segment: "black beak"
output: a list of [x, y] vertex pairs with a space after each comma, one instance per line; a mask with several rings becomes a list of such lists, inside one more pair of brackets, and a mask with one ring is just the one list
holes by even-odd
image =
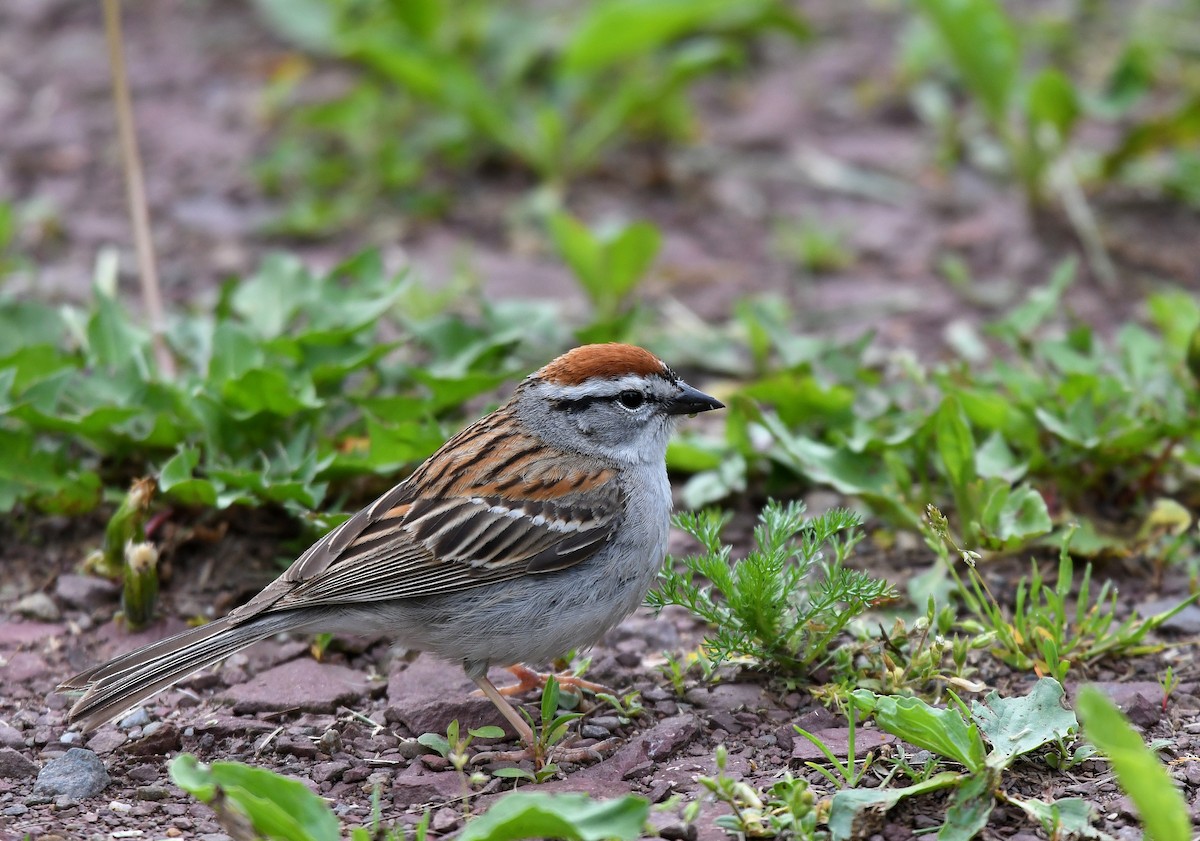
[[680, 381], [679, 386], [680, 390], [678, 394], [664, 401], [664, 406], [667, 414], [674, 415], [694, 414], [707, 411], [724, 408], [724, 404], [712, 397]]

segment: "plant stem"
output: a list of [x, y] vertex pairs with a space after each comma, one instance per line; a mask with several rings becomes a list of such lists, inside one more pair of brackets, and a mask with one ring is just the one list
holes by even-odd
[[175, 366], [164, 337], [165, 322], [149, 220], [142, 169], [134, 126], [132, 105], [123, 53], [123, 42], [121, 30], [120, 0], [103, 0], [105, 31], [111, 69], [114, 104], [130, 214], [136, 249], [143, 298], [150, 324], [157, 363], [160, 373], [170, 380], [175, 374]]

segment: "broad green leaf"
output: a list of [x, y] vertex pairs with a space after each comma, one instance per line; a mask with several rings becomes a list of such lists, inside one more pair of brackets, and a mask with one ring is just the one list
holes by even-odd
[[160, 491], [185, 505], [214, 506], [217, 500], [218, 490], [210, 480], [194, 477], [194, 471], [200, 459], [200, 451], [193, 447], [183, 447], [162, 466], [158, 480]]
[[1009, 492], [994, 523], [987, 523], [989, 531], [1004, 544], [1021, 543], [1050, 532], [1053, 526], [1045, 501], [1039, 492], [1028, 485], [1022, 485]]
[[53, 307], [40, 302], [4, 300], [0, 302], [0, 358], [5, 358], [27, 347], [44, 344], [58, 346], [64, 337], [65, 327], [62, 314]]
[[656, 258], [661, 245], [661, 235], [655, 226], [647, 222], [637, 222], [627, 226], [606, 245], [607, 259], [606, 272], [612, 295], [616, 298], [623, 298], [644, 275]]
[[600, 300], [604, 293], [604, 279], [602, 275], [602, 245], [587, 227], [567, 213], [559, 212], [549, 218], [549, 229], [557, 249], [583, 287], [585, 292], [594, 303]]
[[616, 799], [596, 801], [583, 794], [550, 794], [539, 792], [528, 793], [519, 791], [507, 795], [496, 801], [487, 811], [470, 822], [458, 837], [458, 841], [510, 841], [548, 837], [564, 839], [568, 841], [607, 841], [639, 838], [649, 813], [649, 803], [643, 798], [630, 795]]
[[1054, 129], [1056, 142], [1061, 143], [1068, 139], [1080, 112], [1078, 95], [1072, 82], [1059, 70], [1048, 68], [1040, 72], [1032, 81], [1027, 92], [1026, 108], [1032, 131], [1035, 135], [1040, 126], [1047, 125]]
[[847, 426], [853, 421], [854, 389], [842, 384], [825, 385], [812, 375], [783, 372], [756, 381], [740, 389], [741, 394], [759, 403], [774, 407], [780, 419], [791, 428], [804, 423], [822, 423], [838, 428]]
[[955, 786], [961, 782], [962, 774], [946, 771], [936, 774], [927, 780], [909, 787], [897, 788], [863, 788], [838, 790], [833, 796], [828, 824], [831, 841], [847, 841], [865, 836], [862, 825], [873, 816], [889, 810], [903, 799]]
[[1002, 4], [996, 0], [918, 0], [917, 6], [928, 18], [944, 43], [955, 67], [969, 91], [977, 98], [983, 110], [994, 125], [1003, 125], [1008, 117], [1008, 110], [1017, 84], [1021, 58], [1017, 34]]
[[205, 802], [213, 802], [219, 792], [249, 818], [252, 828], [265, 837], [282, 841], [340, 841], [341, 833], [337, 819], [322, 799], [297, 780], [236, 762], [215, 762], [206, 767], [198, 763], [193, 755], [183, 753], [170, 764], [170, 772], [174, 782]]
[[1151, 841], [1189, 841], [1192, 829], [1186, 802], [1164, 766], [1150, 750], [1119, 710], [1100, 690], [1086, 685], [1080, 691], [1076, 704], [1086, 737], [1111, 761], [1119, 783], [1133, 802], [1141, 818], [1147, 838]]
[[936, 440], [938, 451], [950, 482], [956, 493], [975, 478], [975, 442], [968, 423], [956, 396], [949, 395], [943, 399], [935, 419]]
[[1020, 480], [1028, 470], [1029, 462], [1018, 460], [1000, 432], [994, 432], [985, 439], [975, 452], [975, 472], [980, 477], [1001, 479], [1010, 484]]
[[970, 841], [978, 835], [985, 825], [995, 806], [994, 790], [999, 781], [999, 773], [989, 768], [984, 768], [964, 778], [956, 788], [951, 798], [945, 821], [937, 835], [938, 841]]
[[915, 697], [881, 696], [862, 689], [853, 692], [851, 696], [858, 709], [873, 714], [880, 728], [913, 744], [960, 763], [972, 771], [977, 771], [984, 766], [985, 749], [976, 726], [968, 723], [956, 708], [936, 708]]
[[318, 399], [311, 381], [302, 377], [289, 378], [278, 369], [263, 369], [248, 370], [236, 379], [226, 381], [221, 388], [221, 396], [230, 406], [233, 416], [246, 419], [263, 412], [286, 417], [304, 411], [321, 407], [322, 401]]
[[982, 703], [972, 702], [971, 713], [983, 735], [993, 747], [987, 758], [990, 765], [1000, 768], [1007, 767], [1015, 758], [1066, 737], [1077, 729], [1078, 725], [1075, 714], [1066, 704], [1062, 687], [1055, 679], [1046, 677], [1039, 680], [1027, 696], [1019, 697], [1002, 697], [994, 691], [988, 694]]
[[1015, 796], [1010, 792], [1006, 797], [1006, 801], [1018, 807], [1041, 826], [1043, 830], [1052, 836], [1056, 834], [1099, 841], [1113, 841], [1113, 837], [1093, 827], [1092, 822], [1096, 807], [1081, 798], [1064, 798], [1049, 802], [1033, 798], [1027, 799]]

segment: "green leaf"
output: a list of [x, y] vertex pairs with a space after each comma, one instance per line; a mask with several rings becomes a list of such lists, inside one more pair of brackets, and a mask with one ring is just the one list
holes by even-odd
[[212, 802], [219, 791], [247, 817], [256, 831], [267, 838], [285, 841], [340, 841], [341, 833], [337, 819], [321, 798], [314, 794], [301, 782], [269, 771], [234, 762], [215, 762], [207, 768], [189, 754], [182, 754], [170, 764], [171, 777], [179, 786], [206, 802]]
[[1000, 432], [992, 432], [976, 450], [974, 464], [976, 475], [985, 478], [999, 478], [1010, 484], [1020, 480], [1028, 470], [1029, 462], [1018, 460]]
[[903, 799], [958, 785], [963, 777], [958, 773], [945, 770], [922, 782], [905, 788], [876, 788], [842, 789], [833, 795], [828, 823], [831, 841], [848, 841], [853, 838], [865, 837], [869, 832], [862, 831], [871, 819], [880, 813], [888, 811]]
[[1098, 689], [1088, 686], [1081, 689], [1076, 704], [1087, 738], [1111, 761], [1119, 783], [1133, 802], [1141, 818], [1147, 838], [1151, 841], [1187, 841], [1191, 836], [1191, 825], [1186, 802], [1163, 765], [1147, 747], [1115, 705]]
[[565, 212], [558, 212], [549, 218], [549, 228], [556, 247], [583, 287], [585, 292], [593, 302], [599, 301], [604, 292], [604, 281], [601, 264], [602, 247], [599, 241], [586, 226]]
[[978, 100], [984, 112], [996, 127], [1005, 124], [1020, 70], [1020, 49], [1016, 31], [1000, 2], [996, 0], [917, 0], [917, 6], [931, 22], [948, 50], [955, 68], [968, 89]]
[[158, 482], [161, 492], [186, 505], [206, 506], [211, 507], [216, 505], [219, 490], [210, 480], [194, 477], [193, 473], [199, 461], [200, 451], [193, 447], [183, 447], [166, 462], [160, 470]]
[[1049, 533], [1053, 526], [1045, 501], [1039, 492], [1027, 485], [1022, 485], [1009, 492], [994, 521], [986, 523], [987, 530], [1005, 546], [1022, 544], [1033, 538]]
[[975, 478], [975, 444], [968, 422], [960, 404], [954, 395], [949, 395], [944, 398], [935, 418], [935, 431], [938, 451], [950, 482], [957, 492], [964, 487]]
[[984, 765], [985, 749], [976, 726], [968, 723], [957, 709], [938, 709], [915, 697], [881, 696], [860, 688], [852, 693], [852, 699], [859, 709], [873, 714], [880, 728], [912, 744], [961, 763], [972, 771], [979, 771]]
[[718, 0], [603, 0], [590, 5], [587, 16], [579, 23], [564, 51], [563, 66], [568, 72], [596, 71], [623, 61], [658, 50], [675, 38], [723, 12], [730, 5]]
[[972, 702], [971, 713], [983, 735], [993, 747], [987, 758], [989, 764], [1001, 768], [1007, 767], [1017, 757], [1051, 743], [1064, 739], [1079, 727], [1074, 713], [1066, 704], [1062, 687], [1054, 678], [1044, 677], [1038, 681], [1028, 695], [1021, 697], [1002, 697], [995, 691], [988, 694], [982, 703]]
[[458, 837], [458, 841], [508, 841], [546, 837], [560, 838], [566, 841], [607, 841], [639, 838], [649, 813], [649, 803], [643, 798], [630, 795], [616, 799], [596, 801], [584, 794], [556, 794], [515, 792], [500, 799], [486, 812], [470, 822]]
[[444, 758], [448, 756], [452, 747], [446, 737], [436, 733], [430, 732], [426, 732], [417, 737], [418, 743], [433, 750]]
[[1053, 837], [1056, 833], [1060, 836], [1074, 837], [1099, 841], [1113, 841], [1113, 837], [1094, 828], [1092, 824], [1095, 809], [1092, 804], [1080, 798], [1063, 798], [1048, 803], [1036, 798], [1023, 799], [1010, 793], [1006, 797], [1007, 802], [1017, 806], [1041, 826], [1043, 830]]
[[655, 226], [647, 222], [636, 222], [625, 227], [607, 246], [607, 280], [613, 296], [619, 299], [629, 293], [649, 268], [658, 254], [661, 244], [661, 234]]
[[1031, 130], [1035, 136], [1039, 127], [1045, 125], [1052, 127], [1056, 134], [1056, 142], [1061, 143], [1069, 137], [1080, 113], [1080, 106], [1077, 93], [1073, 84], [1062, 72], [1052, 68], [1048, 68], [1041, 71], [1032, 81], [1028, 90], [1026, 108]]
[[978, 835], [985, 825], [995, 806], [994, 790], [999, 781], [998, 772], [985, 768], [968, 776], [959, 783], [951, 799], [944, 823], [937, 835], [938, 841], [970, 841]]
[[235, 379], [226, 381], [221, 388], [221, 396], [229, 405], [235, 418], [247, 419], [260, 413], [266, 413], [287, 417], [305, 410], [320, 408], [324, 404], [317, 398], [312, 382], [306, 378], [289, 379], [284, 373], [276, 369], [257, 368], [247, 371]]

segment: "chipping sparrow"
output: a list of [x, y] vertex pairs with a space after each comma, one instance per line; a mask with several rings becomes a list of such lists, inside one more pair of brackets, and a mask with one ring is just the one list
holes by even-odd
[[487, 677], [488, 666], [548, 660], [572, 648], [592, 644], [639, 606], [666, 556], [671, 501], [664, 456], [676, 416], [722, 408], [722, 403], [686, 384], [652, 353], [630, 345], [606, 344], [575, 348], [526, 378], [505, 405], [456, 434], [410, 476], [313, 545], [276, 581], [225, 617], [123, 655], [65, 681], [58, 689], [83, 692], [68, 714], [89, 730], [195, 672], [257, 641], [285, 631], [385, 632], [403, 645], [457, 661], [529, 745], [532, 731]]

